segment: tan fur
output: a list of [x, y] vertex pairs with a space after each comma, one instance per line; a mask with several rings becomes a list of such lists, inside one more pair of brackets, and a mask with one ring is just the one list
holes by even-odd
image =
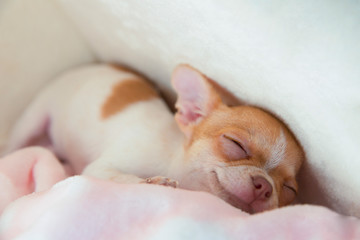
[[136, 79], [131, 79], [122, 81], [114, 86], [110, 95], [103, 104], [101, 113], [104, 120], [119, 112], [124, 109], [130, 105], [140, 101], [146, 101], [155, 98], [159, 97], [157, 93], [150, 85], [150, 84], [139, 78], [134, 78]]
[[[269, 176], [273, 179], [276, 190], [279, 196], [279, 206], [283, 206], [291, 203], [296, 195], [283, 193], [289, 189], [284, 190], [283, 184], [288, 181], [297, 192], [297, 184], [294, 177], [300, 166], [304, 157], [301, 147], [297, 141], [284, 124], [271, 115], [257, 108], [246, 106], [229, 107], [221, 104], [209, 117], [204, 119], [195, 130], [191, 138], [190, 145], [200, 139], [218, 139], [218, 141], [213, 141], [213, 149], [219, 160], [224, 162], [229, 166], [253, 166], [259, 168], [264, 169], [266, 163], [270, 157], [272, 148], [279, 135], [280, 129], [283, 130], [287, 140], [287, 146], [285, 154], [286, 162], [269, 171]], [[246, 145], [249, 149], [250, 155], [248, 159], [244, 159], [232, 160], [227, 158], [226, 154], [222, 148], [219, 140], [222, 134], [232, 133], [238, 136], [239, 139], [247, 139]], [[287, 165], [294, 165], [296, 170], [293, 173], [288, 171]], [[221, 122], [222, 127], [219, 128], [219, 122]]]

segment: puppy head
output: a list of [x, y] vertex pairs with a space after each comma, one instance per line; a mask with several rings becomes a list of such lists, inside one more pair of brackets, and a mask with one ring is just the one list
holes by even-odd
[[187, 140], [185, 148], [185, 172], [184, 177], [180, 182], [180, 186], [194, 190], [204, 190], [218, 196], [234, 206], [251, 213], [258, 212], [286, 205], [293, 201], [297, 193], [298, 189], [295, 177], [304, 158], [304, 153], [295, 138], [284, 124], [268, 113], [258, 108], [247, 106], [230, 107], [225, 105], [206, 77], [196, 70], [187, 65], [179, 65], [175, 70], [172, 77], [172, 83], [178, 95], [178, 99], [176, 103], [177, 112], [175, 118], [180, 128], [185, 135]]

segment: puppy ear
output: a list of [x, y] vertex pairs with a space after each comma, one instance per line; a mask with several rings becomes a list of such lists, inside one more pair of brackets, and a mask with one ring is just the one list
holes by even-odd
[[216, 108], [221, 104], [221, 99], [211, 85], [209, 81], [205, 76], [195, 69], [188, 65], [182, 64], [176, 67], [172, 75], [172, 83], [174, 88], [177, 93], [178, 97], [176, 104], [177, 111], [175, 118], [180, 128], [186, 136], [190, 137], [194, 126], [196, 126], [203, 118], [207, 116]]

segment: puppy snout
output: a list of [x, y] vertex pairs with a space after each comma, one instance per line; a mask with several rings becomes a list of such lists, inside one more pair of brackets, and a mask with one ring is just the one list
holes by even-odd
[[265, 177], [260, 176], [256, 176], [251, 178], [254, 186], [254, 191], [255, 199], [258, 200], [266, 200], [270, 198], [273, 192], [273, 188], [269, 181], [264, 178]]

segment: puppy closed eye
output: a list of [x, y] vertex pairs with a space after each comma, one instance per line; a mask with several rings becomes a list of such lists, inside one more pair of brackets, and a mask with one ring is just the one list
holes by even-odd
[[286, 189], [289, 191], [290, 191], [294, 194], [297, 195], [297, 190], [293, 187], [285, 184], [284, 187]]
[[282, 205], [291, 204], [289, 203], [293, 202], [297, 194], [297, 192], [296, 187], [291, 184], [286, 184], [286, 182], [283, 186], [282, 197]]
[[221, 143], [223, 150], [223, 151], [229, 160], [235, 160], [248, 159], [249, 157], [248, 153], [242, 143], [239, 142], [241, 141], [234, 139], [234, 138], [227, 135], [222, 135], [221, 138]]

